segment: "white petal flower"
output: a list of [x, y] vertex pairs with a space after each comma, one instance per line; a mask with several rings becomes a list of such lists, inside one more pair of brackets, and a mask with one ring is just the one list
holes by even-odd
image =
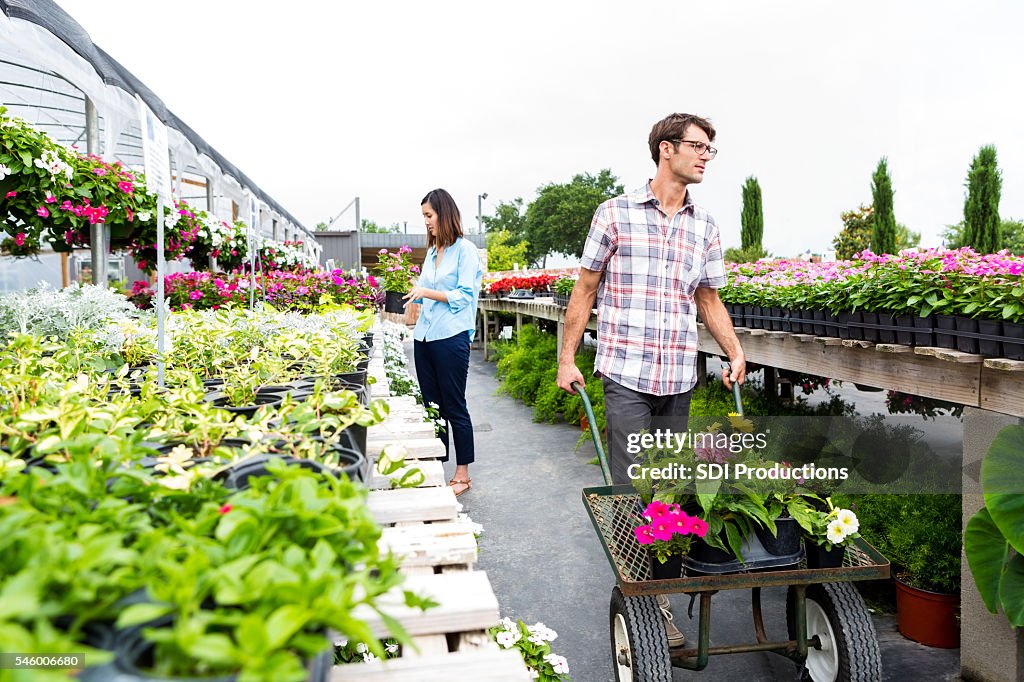
[[826, 536], [828, 541], [834, 545], [842, 543], [846, 536], [845, 528], [843, 526], [842, 522], [837, 519], [828, 524]]
[[363, 654], [368, 653], [369, 649], [367, 644], [361, 642], [356, 645], [357, 653]]
[[562, 656], [554, 654], [547, 654], [543, 660], [551, 665], [555, 673], [560, 675], [569, 673], [569, 667], [566, 658]]
[[843, 525], [846, 534], [854, 533], [859, 531], [859, 521], [856, 515], [853, 511], [846, 509], [839, 509], [837, 513], [837, 520]]
[[0, 180], [2, 180], [6, 177], [13, 174], [11, 169], [3, 164], [0, 164]]
[[394, 655], [398, 652], [399, 648], [398, 644], [394, 643], [388, 643], [385, 648], [388, 654]]
[[516, 640], [512, 633], [508, 631], [500, 632], [495, 637], [498, 644], [504, 648], [509, 649], [515, 644]]

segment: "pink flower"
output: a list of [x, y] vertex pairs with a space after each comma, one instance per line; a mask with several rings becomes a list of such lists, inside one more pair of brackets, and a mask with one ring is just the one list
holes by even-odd
[[56, 203], [57, 200], [55, 196], [49, 193], [47, 193], [47, 195], [45, 199], [45, 203], [52, 204], [52, 203]]
[[671, 540], [673, 533], [675, 532], [672, 524], [667, 516], [663, 516], [656, 520], [652, 521], [651, 526], [650, 524], [652, 534], [655, 540], [664, 541]]
[[643, 512], [644, 516], [651, 519], [653, 521], [655, 521], [670, 513], [670, 509], [669, 505], [661, 501], [656, 500], [651, 502]]
[[103, 176], [107, 174], [107, 170], [103, 168], [94, 168], [93, 170], [94, 174], [98, 175], [99, 176]]
[[37, 209], [37, 215], [43, 218], [48, 218], [50, 214], [48, 210], [43, 206], [39, 206]]
[[189, 298], [192, 300], [198, 300], [203, 298], [203, 292], [198, 290], [194, 290], [189, 293]]
[[651, 526], [645, 525], [634, 528], [634, 534], [639, 544], [644, 545], [652, 544], [655, 539], [653, 535]]
[[219, 513], [222, 515], [229, 513], [233, 508], [233, 505], [229, 504], [225, 504], [219, 508]]
[[706, 521], [693, 517], [691, 523], [691, 533], [703, 539], [707, 535], [708, 527]]
[[6, 194], [6, 198], [15, 198], [17, 195], [17, 191], [11, 191]]
[[14, 240], [17, 246], [23, 246], [27, 235], [24, 233], [17, 233]]

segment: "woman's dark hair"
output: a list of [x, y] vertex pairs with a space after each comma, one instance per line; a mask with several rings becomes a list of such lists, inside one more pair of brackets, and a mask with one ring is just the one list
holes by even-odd
[[445, 248], [454, 243], [456, 239], [463, 236], [460, 211], [450, 194], [445, 189], [433, 189], [422, 199], [421, 205], [430, 204], [437, 216], [437, 225], [436, 236], [428, 233], [427, 248], [434, 246]]

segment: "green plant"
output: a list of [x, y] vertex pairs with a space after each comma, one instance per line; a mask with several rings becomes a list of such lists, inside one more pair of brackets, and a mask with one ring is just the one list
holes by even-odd
[[837, 503], [854, 510], [860, 522], [859, 533], [891, 561], [895, 574], [910, 585], [922, 589], [946, 593], [958, 593], [960, 589], [960, 557], [962, 517], [960, 496], [953, 494], [870, 494], [866, 495], [845, 495], [837, 498]]
[[872, 179], [873, 213], [873, 225], [871, 237], [871, 247], [873, 252], [877, 254], [891, 254], [896, 252], [896, 223], [893, 210], [893, 195], [892, 184], [887, 165], [887, 160], [884, 156], [879, 162]]
[[554, 282], [552, 286], [553, 290], [557, 293], [565, 295], [571, 295], [576, 282], [576, 278], [564, 276]]
[[410, 464], [405, 460], [408, 453], [404, 446], [397, 444], [387, 444], [383, 449], [375, 465], [375, 469], [377, 473], [390, 479], [392, 489], [399, 488], [413, 488], [422, 485], [425, 480], [425, 476], [420, 468]]
[[390, 252], [386, 249], [381, 249], [378, 253], [378, 263], [376, 267], [376, 273], [386, 291], [401, 293], [407, 293], [412, 287], [420, 271], [419, 266], [413, 264], [410, 259], [412, 249], [404, 244], [397, 252]]
[[982, 147], [972, 161], [967, 180], [968, 192], [964, 207], [964, 228], [963, 243], [981, 253], [995, 253], [1002, 248], [1003, 238], [999, 213], [1002, 180], [997, 161], [996, 148], [990, 144]]
[[969, 519], [964, 534], [964, 550], [977, 588], [988, 610], [994, 614], [1002, 609], [1012, 627], [1024, 626], [1024, 508], [1024, 496], [1022, 492], [1022, 454], [1024, 450], [1024, 425], [1011, 425], [1000, 431], [982, 462], [982, 487], [985, 505]]
[[761, 189], [756, 177], [750, 176], [745, 181], [742, 190], [741, 235], [741, 248], [745, 251], [761, 251], [764, 226]]
[[504, 617], [498, 625], [491, 627], [488, 631], [497, 643], [504, 649], [515, 647], [521, 654], [533, 677], [541, 682], [566, 682], [570, 679], [568, 663], [565, 658], [552, 653], [550, 642], [557, 638], [557, 633], [540, 622], [528, 627], [521, 619], [514, 622]]
[[827, 509], [816, 509], [810, 512], [810, 528], [804, 527], [808, 539], [818, 545], [824, 546], [827, 551], [831, 551], [833, 547], [850, 545], [850, 540], [860, 537], [859, 531], [860, 527], [857, 515], [851, 510], [833, 506], [832, 501], [826, 498]]
[[871, 233], [874, 222], [873, 217], [873, 207], [861, 205], [856, 209], [841, 213], [840, 218], [843, 223], [843, 227], [833, 241], [837, 259], [846, 260], [851, 259], [857, 254], [871, 247]]
[[699, 518], [686, 514], [678, 504], [668, 504], [655, 500], [646, 506], [642, 514], [648, 522], [633, 529], [637, 542], [648, 547], [648, 551], [654, 554], [658, 561], [663, 564], [671, 557], [689, 554], [692, 537], [704, 538], [708, 530], [708, 524]]

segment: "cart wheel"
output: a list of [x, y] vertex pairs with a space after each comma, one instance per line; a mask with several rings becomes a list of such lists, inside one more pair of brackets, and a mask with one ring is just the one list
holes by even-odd
[[[850, 582], [807, 585], [805, 602], [808, 640], [817, 635], [821, 643], [820, 648], [809, 648], [802, 679], [816, 682], [876, 682], [882, 678], [880, 653], [874, 626], [863, 599]], [[795, 599], [794, 590], [791, 586], [787, 593], [787, 623], [790, 639], [795, 638]]]
[[625, 597], [616, 586], [612, 592], [610, 607], [610, 628], [613, 662], [617, 682], [672, 682], [672, 669], [667, 638], [662, 614], [654, 596]]

